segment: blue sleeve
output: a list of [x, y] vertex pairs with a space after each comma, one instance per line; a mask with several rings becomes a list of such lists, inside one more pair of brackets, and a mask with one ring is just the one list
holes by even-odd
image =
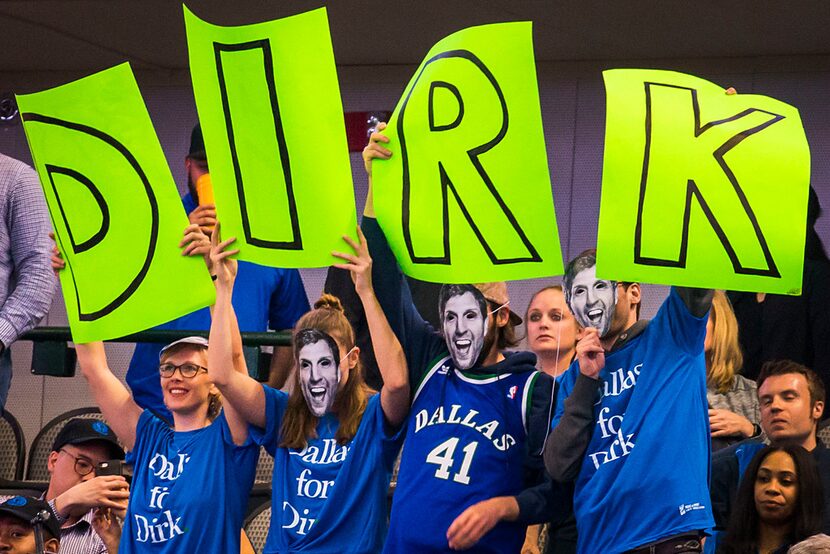
[[266, 425], [264, 429], [251, 425], [249, 427], [249, 438], [255, 443], [264, 447], [273, 457], [279, 445], [280, 439], [280, 430], [284, 413], [287, 407], [288, 399], [288, 394], [263, 384], [262, 386], [265, 394], [266, 418]]
[[386, 420], [380, 400], [380, 392], [370, 397], [366, 412], [371, 414], [373, 425], [372, 436], [378, 437], [381, 442], [384, 466], [387, 471], [391, 472], [405, 437], [406, 419], [399, 426], [395, 427], [390, 426]]
[[650, 322], [649, 326], [656, 326], [659, 336], [668, 338], [677, 348], [690, 355], [697, 355], [703, 352], [703, 348], [708, 318], [708, 314], [699, 318], [691, 314], [676, 289], [672, 287], [669, 295], [662, 305], [654, 319]]
[[132, 450], [128, 451], [125, 458], [128, 464], [135, 466], [138, 460], [142, 459], [147, 449], [152, 448], [152, 444], [156, 442], [157, 436], [162, 429], [168, 427], [160, 419], [153, 415], [150, 411], [145, 409], [141, 414], [136, 425], [135, 436], [135, 441]]
[[427, 364], [446, 349], [444, 341], [420, 315], [414, 305], [408, 286], [394, 256], [376, 219], [363, 216], [361, 227], [366, 237], [373, 263], [372, 279], [376, 295], [383, 310], [405, 353], [413, 392], [424, 373], [429, 369]]
[[269, 327], [274, 330], [281, 330], [292, 329], [300, 317], [311, 309], [298, 269], [280, 269], [280, 275], [276, 286], [270, 297], [269, 312]]
[[187, 214], [189, 214], [198, 207], [198, 205], [192, 195], [188, 191], [182, 198], [182, 204], [184, 209]]

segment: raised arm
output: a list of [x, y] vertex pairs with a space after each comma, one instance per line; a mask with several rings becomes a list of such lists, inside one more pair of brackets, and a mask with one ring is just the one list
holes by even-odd
[[208, 366], [213, 383], [218, 387], [225, 400], [225, 414], [235, 442], [240, 445], [247, 436], [247, 423], [260, 427], [265, 427], [265, 395], [261, 386], [248, 375], [243, 353], [241, 337], [232, 304], [232, 292], [237, 268], [236, 261], [230, 257], [239, 251], [226, 249], [236, 240], [232, 238], [221, 242], [219, 222], [217, 223], [211, 238], [211, 268], [216, 278], [216, 298], [209, 338], [208, 359]]
[[699, 318], [705, 316], [708, 312], [711, 306], [714, 295], [714, 290], [710, 289], [703, 289], [684, 287], [676, 287], [676, 291], [689, 311], [692, 315]]
[[79, 364], [82, 374], [87, 381], [91, 392], [104, 417], [120, 440], [128, 450], [133, 448], [136, 438], [136, 429], [142, 410], [134, 401], [126, 387], [111, 371], [108, 366], [104, 345], [101, 341], [84, 344], [75, 344]]
[[[377, 132], [372, 134], [369, 144], [363, 151], [364, 164], [369, 175], [369, 191], [361, 225], [372, 260], [372, 280], [376, 296], [391, 328], [399, 340], [405, 353], [410, 375], [410, 383], [417, 383], [425, 370], [427, 363], [445, 348], [445, 343], [422, 318], [413, 303], [408, 285], [399, 267], [396, 259], [375, 217], [373, 203], [373, 191], [371, 175], [372, 162], [376, 159], [385, 160], [393, 154], [379, 143], [387, 143], [389, 138]], [[385, 129], [385, 122], [378, 126], [379, 131]]]
[[396, 427], [402, 423], [409, 411], [409, 384], [406, 358], [398, 338], [392, 330], [375, 295], [372, 283], [372, 260], [369, 254], [367, 242], [359, 226], [357, 230], [360, 243], [356, 243], [348, 236], [342, 237], [352, 247], [356, 255], [335, 252], [334, 255], [343, 259], [348, 263], [336, 264], [337, 268], [349, 270], [355, 284], [355, 288], [363, 306], [378, 367], [383, 380], [383, 386], [381, 390], [381, 406], [388, 422]]

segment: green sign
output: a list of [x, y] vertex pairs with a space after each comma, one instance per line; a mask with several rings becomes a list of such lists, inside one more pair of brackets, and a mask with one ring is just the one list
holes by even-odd
[[798, 111], [794, 107], [768, 97], [744, 94], [727, 95], [722, 87], [695, 77], [668, 71], [623, 69], [604, 72], [607, 98], [605, 149], [598, 241], [598, 275], [607, 279], [798, 295], [801, 289], [810, 165], [809, 149]]
[[137, 332], [213, 303], [213, 286], [202, 259], [183, 257], [177, 246], [188, 223], [171, 174], [129, 65], [124, 64], [52, 90], [17, 97], [25, 132], [44, 191], [59, 247], [67, 264], [60, 278], [74, 341], [81, 343], [114, 338]]
[[317, 267], [339, 262], [330, 251], [342, 249], [342, 235], [355, 236], [356, 223], [353, 185], [342, 108], [326, 12], [324, 8], [279, 20], [238, 27], [221, 27], [205, 23], [185, 8], [185, 18], [192, 81], [208, 158], [218, 216], [226, 237], [237, 236], [241, 259], [276, 267]]
[[543, 133], [533, 51], [531, 22], [488, 25], [466, 29], [443, 39], [432, 48], [405, 89], [386, 130], [393, 156], [387, 161], [373, 162], [374, 204], [378, 220], [404, 272], [418, 279], [436, 282], [476, 282], [527, 278], [562, 274], [562, 263]]

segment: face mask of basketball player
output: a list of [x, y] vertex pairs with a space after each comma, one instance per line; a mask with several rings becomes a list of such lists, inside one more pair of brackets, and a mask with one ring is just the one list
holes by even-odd
[[319, 330], [302, 330], [308, 337], [303, 337], [303, 345], [299, 351], [297, 360], [302, 391], [310, 411], [317, 417], [321, 417], [330, 410], [335, 400], [340, 379], [339, 354], [336, 344], [332, 338]]
[[583, 328], [592, 327], [598, 330], [600, 337], [604, 337], [610, 329], [616, 306], [617, 285], [615, 281], [597, 279], [595, 264], [577, 271], [573, 276], [567, 291], [566, 299], [569, 307], [577, 321]]
[[475, 287], [451, 285], [440, 314], [443, 333], [451, 356], [457, 368], [464, 370], [473, 367], [479, 359], [484, 345], [488, 322], [486, 310], [487, 302]]

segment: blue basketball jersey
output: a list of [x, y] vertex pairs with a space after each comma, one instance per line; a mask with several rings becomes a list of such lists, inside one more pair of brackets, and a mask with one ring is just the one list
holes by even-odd
[[[388, 534], [384, 552], [449, 552], [446, 533], [453, 521], [468, 507], [480, 501], [499, 496], [518, 495], [525, 488], [523, 466], [526, 456], [527, 429], [526, 420], [534, 384], [540, 374], [534, 371], [494, 374], [456, 370], [449, 355], [435, 361], [417, 387], [410, 414]], [[523, 542], [526, 526], [513, 522], [503, 522], [498, 524], [467, 552], [518, 552]]]

